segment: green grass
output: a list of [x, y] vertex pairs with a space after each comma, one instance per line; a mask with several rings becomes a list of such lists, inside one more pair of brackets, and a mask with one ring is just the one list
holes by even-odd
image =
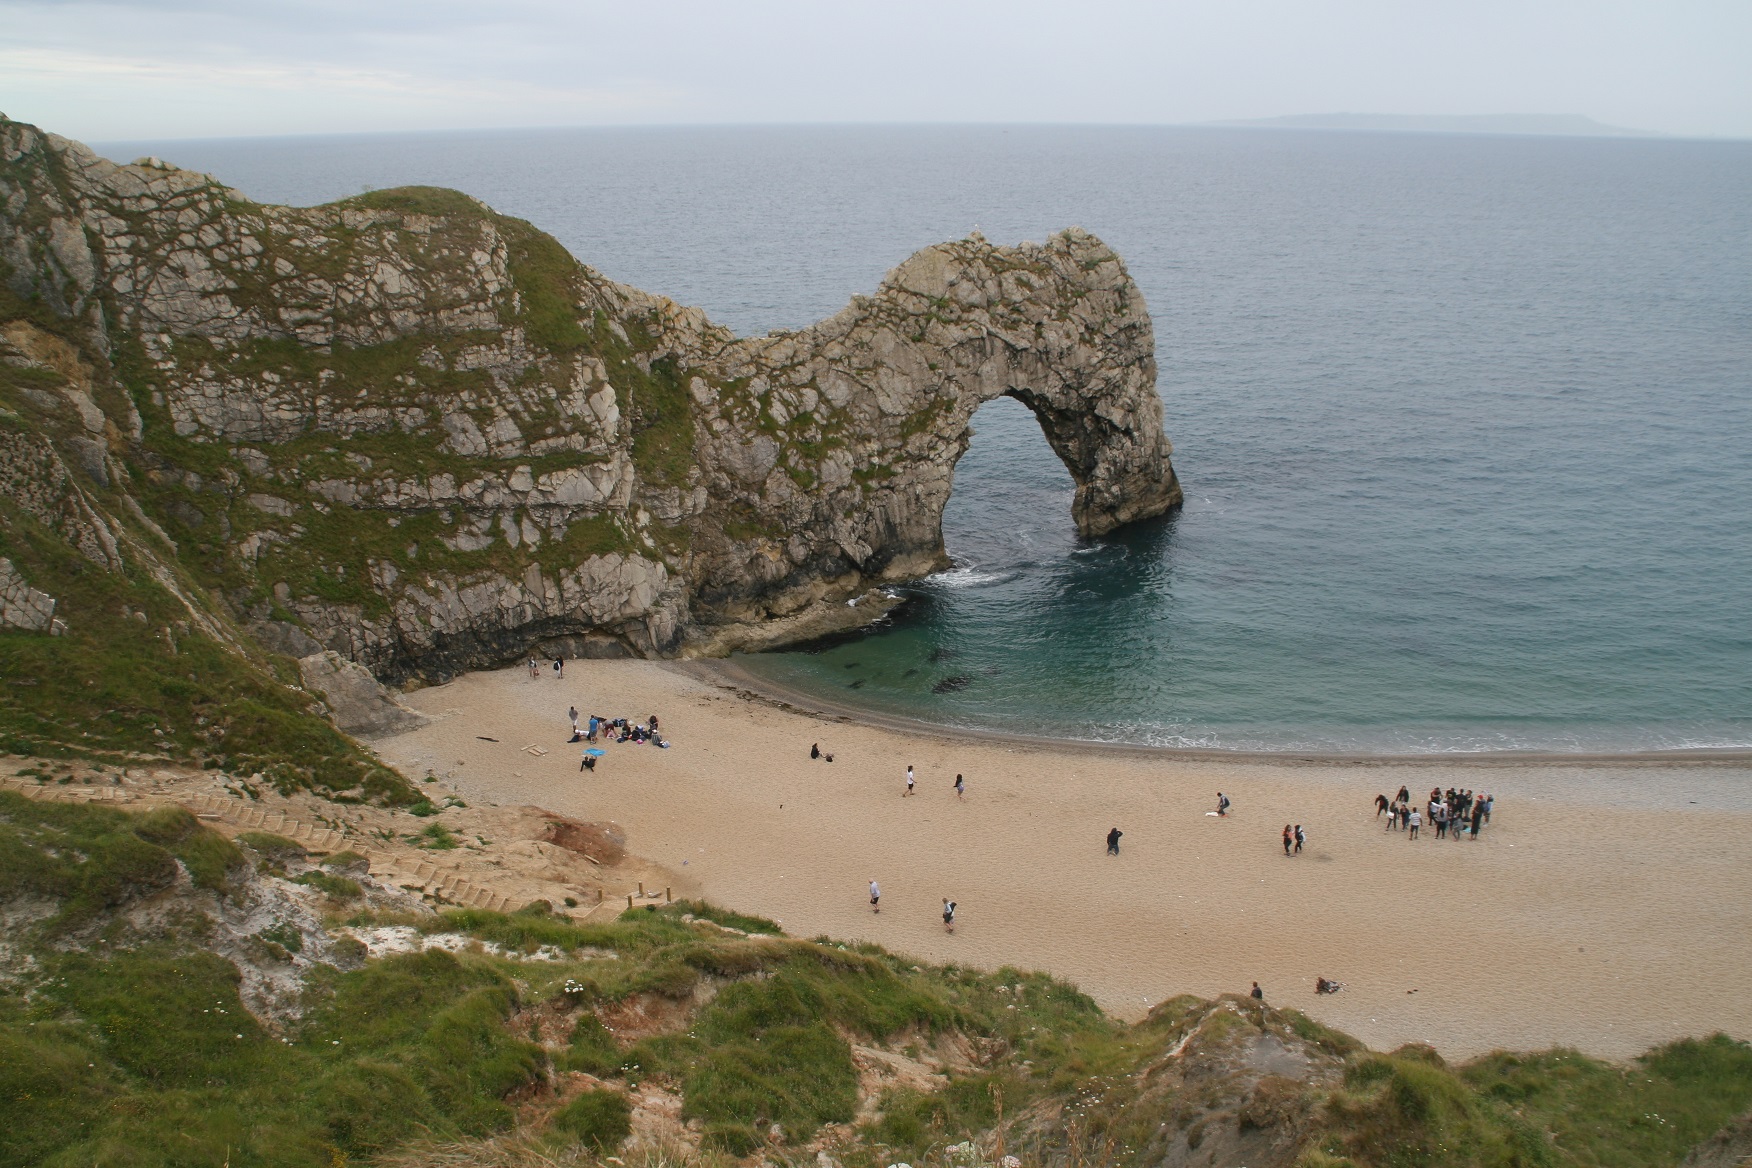
[[361, 887], [357, 882], [349, 878], [335, 875], [318, 869], [306, 872], [294, 878], [292, 882], [316, 888], [335, 900], [344, 901], [359, 899], [363, 895]]
[[[11, 558], [29, 578], [52, 588], [68, 632], [56, 638], [19, 630], [0, 631], [0, 679], [4, 679], [4, 700], [0, 700], [0, 750], [22, 755], [128, 760], [141, 755], [200, 764], [210, 761], [240, 774], [262, 771], [275, 786], [400, 801], [414, 797], [413, 787], [339, 732], [312, 708], [309, 696], [284, 685], [265, 661], [254, 661], [198, 631], [181, 631], [189, 615], [183, 603], [133, 566], [114, 573], [97, 567], [27, 516], [0, 502], [0, 554]], [[123, 617], [123, 610], [144, 613], [145, 621]]]
[[625, 1095], [617, 1091], [595, 1090], [584, 1092], [558, 1110], [551, 1121], [551, 1128], [570, 1142], [582, 1144], [595, 1151], [604, 1153], [612, 1151], [631, 1133], [630, 1105]]
[[242, 854], [225, 838], [205, 829], [186, 811], [172, 807], [136, 816], [119, 811], [76, 804], [39, 803], [12, 792], [0, 791], [0, 901], [25, 894], [56, 899], [60, 910], [42, 926], [50, 933], [61, 933], [81, 925], [142, 895], [169, 887], [176, 880], [179, 859], [198, 886], [224, 892], [233, 873], [243, 864]]
[[461, 841], [450, 829], [439, 823], [430, 823], [417, 832], [409, 834], [403, 837], [405, 841], [415, 846], [431, 850], [453, 850], [461, 846]]
[[1568, 1162], [1610, 1168], [1677, 1162], [1691, 1146], [1708, 1137], [1752, 1103], [1752, 1046], [1719, 1034], [1706, 1039], [1687, 1039], [1658, 1048], [1622, 1067], [1565, 1050], [1529, 1055], [1495, 1054], [1465, 1067], [1461, 1077], [1477, 1093], [1552, 1133], [1555, 1146]]
[[783, 930], [778, 924], [767, 918], [736, 913], [702, 901], [683, 899], [665, 906], [661, 911], [678, 915], [683, 913], [752, 934], [783, 936]]

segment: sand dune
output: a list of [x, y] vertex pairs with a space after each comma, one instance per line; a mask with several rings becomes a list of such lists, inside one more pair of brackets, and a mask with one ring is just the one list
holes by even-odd
[[[415, 775], [432, 769], [467, 799], [540, 805], [568, 815], [622, 823], [632, 851], [673, 871], [677, 890], [778, 919], [794, 935], [868, 939], [934, 961], [1042, 969], [1073, 981], [1121, 1017], [1170, 995], [1244, 990], [1256, 978], [1274, 1003], [1293, 1005], [1382, 1049], [1420, 1039], [1457, 1058], [1492, 1049], [1565, 1045], [1624, 1058], [1666, 1039], [1721, 1030], [1752, 1038], [1752, 767], [1245, 765], [912, 731], [784, 710], [660, 662], [576, 662], [561, 681], [516, 669], [470, 676], [408, 696], [437, 722], [377, 744], [385, 759]], [[1496, 793], [1496, 815], [1477, 843], [1383, 832], [1371, 800], [1404, 782], [1414, 793], [1454, 785]], [[594, 774], [579, 774], [577, 748], [564, 748], [569, 704], [587, 713], [660, 718], [672, 749], [612, 745]], [[1304, 824], [1309, 850], [1285, 859], [1278, 838], [1285, 821]], [[945, 895], [960, 904], [957, 933], [946, 936], [938, 914]], [[1343, 993], [1316, 998], [1312, 983], [1321, 974], [1346, 983]], [[1221, 788], [1235, 801], [1229, 819], [1207, 816]], [[901, 798], [906, 764], [917, 766], [919, 795]], [[881, 880], [883, 912], [869, 912], [866, 885]], [[1109, 827], [1125, 831], [1119, 857], [1104, 854]], [[832, 765], [807, 758], [812, 741], [836, 755]], [[965, 801], [951, 790], [957, 771], [969, 782]], [[539, 758], [518, 749], [528, 742], [551, 748]]]

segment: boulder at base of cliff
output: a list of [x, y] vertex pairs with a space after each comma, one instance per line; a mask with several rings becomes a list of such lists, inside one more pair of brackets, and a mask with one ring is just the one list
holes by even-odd
[[426, 724], [425, 716], [403, 705], [362, 666], [330, 650], [301, 657], [299, 664], [305, 687], [320, 693], [329, 708], [332, 721], [342, 731], [359, 736], [376, 736], [403, 732]]

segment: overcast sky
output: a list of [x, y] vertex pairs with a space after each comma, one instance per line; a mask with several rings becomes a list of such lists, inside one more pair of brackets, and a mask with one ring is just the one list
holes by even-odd
[[1752, 0], [805, 0], [134, 0], [0, 0], [0, 111], [74, 137], [95, 140], [488, 127], [721, 122], [999, 122], [1177, 123], [1341, 111], [1412, 114], [1578, 113], [1621, 126], [1688, 134], [1752, 137]]

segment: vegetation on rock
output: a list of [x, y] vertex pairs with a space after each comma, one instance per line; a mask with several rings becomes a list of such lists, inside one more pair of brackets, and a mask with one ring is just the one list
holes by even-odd
[[[918, 1164], [1164, 1165], [1225, 1162], [1316, 1168], [1419, 1165], [1670, 1165], [1752, 1102], [1752, 1047], [1720, 1036], [1671, 1044], [1622, 1067], [1567, 1051], [1491, 1056], [1452, 1068], [1426, 1047], [1379, 1054], [1298, 1014], [1241, 998], [1170, 1000], [1130, 1027], [1108, 1018], [1075, 989], [1042, 975], [921, 965], [871, 946], [795, 940], [763, 931], [768, 923], [689, 903], [582, 924], [539, 905], [511, 914], [461, 909], [393, 918], [429, 935], [473, 937], [477, 950], [398, 953], [347, 969], [316, 965], [294, 1016], [257, 1019], [245, 1004], [236, 966], [205, 948], [199, 920], [153, 928], [147, 907], [183, 878], [238, 896], [249, 882], [279, 880], [181, 812], [129, 813], [0, 795], [0, 908], [14, 924], [0, 953], [0, 1165], [362, 1164], [368, 1161], [538, 1165], [559, 1156], [616, 1156], [627, 1139], [666, 1162], [756, 1155], [770, 1162], [813, 1162], [818, 1148], [849, 1168]], [[366, 930], [385, 919], [373, 911], [328, 921], [330, 931]], [[677, 1100], [681, 1121], [654, 1121], [645, 1110], [654, 1097]], [[274, 836], [243, 841], [259, 857], [281, 848]]]

